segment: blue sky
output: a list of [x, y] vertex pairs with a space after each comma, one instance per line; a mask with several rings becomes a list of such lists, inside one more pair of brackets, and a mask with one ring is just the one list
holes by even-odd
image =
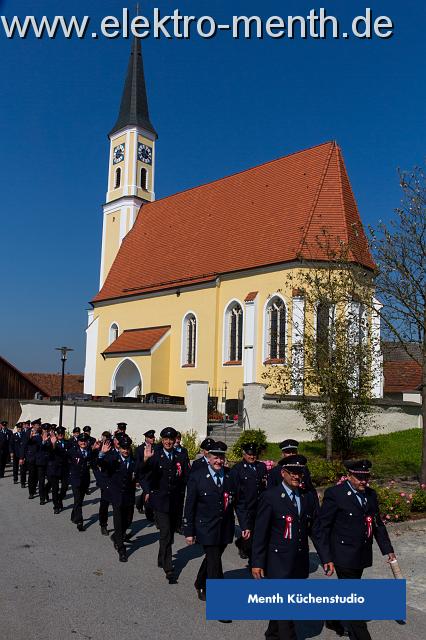
[[[143, 48], [152, 123], [158, 131], [156, 183], [157, 198], [334, 138], [342, 148], [364, 224], [389, 218], [400, 199], [396, 168], [408, 169], [423, 161], [426, 149], [424, 111], [426, 97], [424, 36], [425, 10], [422, 2], [327, 0], [321, 2], [264, 0], [260, 15], [305, 15], [315, 5], [347, 21], [370, 5], [375, 15], [391, 15], [395, 24], [395, 36], [388, 40], [232, 40], [228, 34], [208, 40], [143, 40]], [[128, 40], [7, 39], [0, 34], [0, 65], [2, 84], [0, 107], [0, 130], [3, 147], [1, 175], [2, 267], [0, 353], [24, 371], [58, 371], [59, 359], [53, 348], [65, 344], [75, 349], [68, 362], [70, 372], [83, 372], [85, 328], [88, 302], [97, 291], [102, 220], [101, 209], [106, 190], [108, 134], [117, 116], [130, 45]], [[119, 15], [126, 3], [111, 0], [65, 3], [46, 0], [37, 3], [18, 0], [0, 0], [1, 15], [55, 15], [63, 11], [98, 20], [106, 14]], [[156, 5], [164, 14], [178, 7], [184, 14], [212, 15], [222, 22], [234, 15], [258, 15], [260, 3], [253, 1], [152, 0], [143, 2], [141, 13], [149, 14]]]

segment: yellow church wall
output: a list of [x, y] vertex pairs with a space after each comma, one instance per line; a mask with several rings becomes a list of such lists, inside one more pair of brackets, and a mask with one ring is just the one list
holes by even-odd
[[119, 248], [120, 226], [120, 217], [122, 214], [119, 208], [116, 210], [106, 214], [106, 218], [105, 235], [108, 240], [104, 246], [104, 254], [103, 273], [105, 278], [110, 269]]
[[156, 391], [158, 393], [169, 394], [169, 379], [170, 357], [170, 336], [167, 336], [153, 351], [150, 357], [151, 361], [151, 389]]
[[[100, 353], [106, 349], [109, 343], [109, 330], [112, 323], [118, 323], [120, 334], [126, 329], [165, 325], [171, 325], [169, 367], [157, 368], [155, 382], [172, 395], [184, 396], [186, 392], [186, 381], [195, 379], [212, 381], [214, 377], [214, 355], [215, 335], [214, 328], [209, 327], [212, 315], [211, 311], [215, 305], [216, 288], [214, 287], [188, 292], [182, 292], [179, 297], [175, 293], [161, 296], [97, 307], [96, 311], [99, 316], [98, 353], [96, 368], [96, 395], [106, 395], [110, 392], [111, 379], [114, 369], [105, 366], [105, 362], [109, 362], [110, 358], [104, 361]], [[189, 312], [196, 313], [198, 327], [203, 329], [198, 332], [197, 345], [197, 367], [181, 367], [182, 328], [183, 318]], [[147, 388], [144, 379], [144, 391], [161, 391], [157, 388]]]
[[[126, 135], [124, 134], [115, 139], [111, 143], [111, 152], [112, 154], [114, 149], [121, 144], [125, 144], [124, 160], [122, 162], [115, 164], [113, 162], [113, 158], [111, 155], [111, 161], [109, 171], [109, 182], [110, 188], [107, 199], [108, 202], [123, 196], [124, 192], [123, 186], [125, 183], [124, 179], [125, 173], [125, 169], [126, 157], [129, 152], [129, 147], [132, 145], [126, 144]], [[121, 168], [121, 186], [117, 189], [114, 188], [115, 184], [115, 176], [117, 168]]]
[[[137, 196], [146, 200], [152, 201], [153, 183], [153, 168], [155, 165], [155, 145], [153, 141], [149, 139], [145, 136], [138, 134], [138, 141], [152, 148], [152, 164], [150, 165], [139, 160], [137, 162]], [[146, 169], [148, 173], [148, 191], [145, 190], [140, 187], [140, 176], [142, 167]]]

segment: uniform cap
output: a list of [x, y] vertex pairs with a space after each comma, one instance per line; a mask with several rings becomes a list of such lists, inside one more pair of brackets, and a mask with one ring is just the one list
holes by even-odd
[[163, 438], [170, 438], [175, 439], [176, 437], [177, 431], [172, 427], [165, 427], [160, 433], [160, 437]]
[[200, 448], [204, 450], [208, 450], [209, 448], [210, 447], [215, 444], [215, 443], [214, 439], [210, 438], [205, 438], [201, 443]]
[[122, 436], [117, 438], [118, 443], [120, 448], [126, 449], [130, 449], [132, 444], [132, 439], [128, 436]]
[[31, 425], [41, 425], [41, 418], [38, 418], [36, 419], [31, 422]]
[[2, 426], [6, 426], [8, 425], [8, 421], [4, 420], [0, 423]]
[[127, 425], [128, 424], [124, 422], [121, 422], [117, 423], [117, 428], [121, 430], [126, 430]]
[[258, 455], [259, 453], [259, 447], [257, 443], [255, 442], [249, 442], [242, 445], [242, 447], [243, 452], [244, 452], [251, 455]]
[[291, 455], [284, 458], [277, 463], [283, 468], [290, 471], [295, 471], [299, 470], [302, 472], [306, 465], [307, 461], [306, 457], [302, 455], [297, 454]]
[[149, 430], [143, 434], [145, 437], [154, 438], [155, 436], [155, 430], [151, 429]]
[[72, 433], [77, 433], [79, 434], [81, 430], [80, 429], [79, 427], [74, 427]]
[[91, 431], [91, 426], [87, 425], [83, 427], [83, 432], [88, 433], [92, 432]]
[[282, 442], [281, 442], [279, 446], [282, 451], [286, 451], [294, 449], [297, 449], [299, 445], [298, 441], [297, 441], [293, 439], [287, 439]]
[[227, 450], [227, 446], [224, 442], [220, 441], [216, 441], [208, 448], [208, 452], [214, 454], [224, 454]]
[[51, 428], [51, 424], [49, 423], [44, 423], [40, 426], [42, 426], [42, 430], [50, 430]]
[[85, 433], [82, 433], [78, 436], [77, 441], [80, 442], [84, 442], [82, 441], [88, 442], [90, 441], [90, 437]]
[[344, 461], [344, 465], [347, 470], [351, 473], [358, 474], [370, 474], [370, 468], [372, 467], [372, 463], [366, 459], [361, 460], [350, 460]]
[[67, 430], [63, 427], [57, 427], [57, 429], [56, 430], [58, 435], [65, 435], [66, 431]]

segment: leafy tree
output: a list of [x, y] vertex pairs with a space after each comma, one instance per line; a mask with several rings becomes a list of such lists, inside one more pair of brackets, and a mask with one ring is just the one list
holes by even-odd
[[[420, 483], [426, 483], [426, 183], [424, 169], [418, 167], [410, 172], [400, 172], [400, 184], [402, 191], [402, 200], [389, 224], [379, 223], [377, 230], [371, 229], [372, 245], [378, 271], [376, 283], [377, 291], [383, 306], [380, 312], [384, 334], [404, 348], [408, 357], [421, 368], [421, 385], [423, 434], [422, 457], [420, 472]], [[413, 349], [413, 342], [419, 348]]]

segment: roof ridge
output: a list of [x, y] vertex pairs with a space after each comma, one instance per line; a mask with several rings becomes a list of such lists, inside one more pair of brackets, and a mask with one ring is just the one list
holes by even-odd
[[168, 199], [198, 189], [226, 180], [239, 175], [247, 173], [291, 157], [295, 155], [302, 154], [327, 145], [334, 145], [337, 143], [333, 140], [329, 140], [324, 142], [307, 148], [292, 152], [283, 156], [270, 160], [264, 162], [221, 177], [192, 187], [189, 187], [150, 202], [142, 204], [141, 207], [153, 206], [157, 203], [163, 202]]
[[123, 333], [130, 332], [141, 331], [155, 329], [162, 329], [171, 328], [171, 325], [158, 325], [160, 326], [156, 326], [144, 327], [127, 329], [123, 330]]
[[304, 233], [299, 245], [299, 252], [301, 252], [305, 243], [308, 232], [310, 228], [319, 199], [330, 164], [331, 158], [333, 152], [338, 146], [336, 141], [332, 141], [332, 143], [327, 157], [324, 163], [323, 171], [313, 201], [310, 213], [309, 212], [307, 225]]

